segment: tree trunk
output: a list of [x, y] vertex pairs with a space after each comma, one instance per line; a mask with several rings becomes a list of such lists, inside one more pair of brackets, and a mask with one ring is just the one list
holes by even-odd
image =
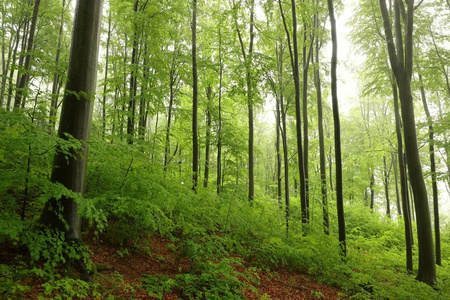
[[[315, 50], [315, 54], [317, 67], [314, 71], [314, 80], [316, 91], [317, 104], [318, 114], [318, 124], [319, 146], [320, 171], [321, 185], [321, 193], [323, 213], [323, 222], [324, 230], [325, 234], [329, 235], [329, 227], [328, 204], [327, 193], [326, 170], [326, 161], [325, 152], [324, 137], [323, 118], [322, 95], [321, 87], [319, 55], [319, 39], [317, 38], [315, 43], [316, 45]], [[316, 17], [316, 27], [318, 27], [318, 21]]]
[[171, 125], [172, 113], [174, 97], [174, 86], [177, 79], [177, 77], [175, 74], [175, 61], [174, 59], [172, 66], [172, 68], [170, 72], [170, 76], [169, 97], [169, 103], [167, 120], [167, 124], [165, 142], [164, 164], [164, 172], [168, 171], [167, 170], [167, 166], [169, 161], [170, 149], [170, 133]]
[[206, 121], [206, 134], [205, 157], [204, 176], [204, 180], [203, 185], [206, 189], [207, 188], [209, 179], [209, 171], [210, 151], [210, 147], [211, 125], [211, 117], [210, 108], [212, 96], [212, 92], [210, 84], [206, 91], [208, 104], [207, 102], [206, 116], [207, 120]]
[[435, 161], [434, 140], [434, 134], [433, 123], [431, 115], [429, 111], [424, 89], [423, 82], [421, 74], [419, 74], [420, 88], [422, 101], [427, 119], [428, 126], [429, 148], [430, 163], [432, 183], [433, 200], [434, 220], [435, 246], [436, 245], [435, 253], [436, 257], [436, 265], [442, 265], [441, 260], [441, 252], [439, 212], [438, 191], [437, 184], [436, 165]]
[[108, 18], [108, 29], [106, 45], [106, 54], [105, 63], [104, 84], [103, 88], [102, 107], [102, 138], [105, 139], [106, 131], [106, 101], [107, 89], [108, 81], [107, 83], [108, 78], [109, 58], [109, 53], [111, 34], [111, 10], [110, 10]]
[[309, 137], [308, 114], [308, 72], [312, 53], [312, 49], [314, 44], [314, 38], [311, 39], [310, 44], [309, 51], [307, 51], [306, 42], [307, 44], [307, 26], [304, 22], [303, 43], [303, 89], [302, 93], [303, 115], [303, 153], [304, 159], [303, 161], [304, 165], [305, 187], [306, 216], [307, 222], [309, 222], [310, 218], [310, 212], [309, 189]]
[[[136, 23], [134, 25], [133, 40], [133, 44], [131, 62], [130, 88], [130, 92], [128, 105], [127, 128], [127, 140], [128, 144], [133, 144], [135, 119], [137, 87], [137, 73], [138, 39], [138, 27]], [[136, 0], [134, 6], [134, 12], [135, 16], [137, 16], [139, 0]]]
[[23, 98], [27, 96], [27, 91], [31, 68], [31, 59], [34, 42], [34, 36], [36, 31], [36, 27], [39, 9], [40, 4], [41, 0], [35, 0], [33, 11], [33, 17], [32, 15], [31, 25], [28, 37], [24, 68], [23, 72], [18, 83], [17, 90], [14, 103], [14, 109], [18, 109], [21, 105]]
[[391, 153], [391, 158], [394, 169], [395, 182], [396, 198], [397, 207], [398, 215], [401, 216], [402, 216], [402, 211], [400, 201], [400, 194], [398, 186], [398, 175], [397, 160], [397, 156], [393, 153]]
[[[93, 104], [95, 96], [97, 74], [98, 54], [102, 9], [102, 0], [79, 0], [75, 12], [70, 59], [69, 60], [68, 79], [65, 89], [58, 134], [60, 138], [67, 139], [67, 133], [82, 143], [82, 149], [70, 149], [71, 155], [67, 156], [61, 149], [57, 149], [54, 159], [51, 178], [52, 182], [60, 183], [70, 190], [81, 195], [84, 193], [87, 156], [87, 148], [92, 117]], [[78, 214], [78, 203], [70, 197], [62, 196], [61, 199], [52, 199], [46, 203], [41, 218], [43, 223], [65, 232], [67, 240], [80, 240], [80, 218]], [[59, 218], [62, 211], [63, 221]]]
[[[2, 82], [8, 80], [8, 86], [7, 97], [6, 110], [9, 111], [11, 104], [13, 85], [12, 81], [14, 73], [14, 68], [10, 68], [8, 66], [8, 69], [6, 69], [6, 75], [8, 70], [9, 69], [9, 74], [8, 79], [6, 76], [2, 78]], [[20, 39], [20, 27], [18, 27], [16, 35], [16, 39], [13, 51], [11, 62], [13, 65], [16, 60], [16, 57], [18, 49], [18, 47]], [[2, 84], [2, 90], [6, 88], [6, 83], [4, 87]]]
[[374, 210], [374, 197], [375, 199], [374, 186], [375, 182], [374, 171], [371, 171], [370, 179], [370, 183], [369, 187], [370, 191], [370, 208], [373, 213]]
[[192, 175], [193, 177], [193, 190], [196, 191], [198, 183], [199, 152], [198, 137], [198, 86], [197, 63], [196, 35], [197, 11], [197, 0], [192, 0], [193, 4], [192, 29], [192, 63], [193, 85], [193, 106], [192, 119], [193, 157]]
[[277, 194], [276, 192], [277, 199], [280, 209], [282, 208], [282, 204], [281, 200], [282, 196], [282, 177], [281, 172], [282, 174], [281, 165], [281, 157], [280, 140], [281, 136], [280, 131], [281, 124], [280, 109], [281, 104], [280, 103], [280, 95], [276, 95], [276, 121], [275, 125], [276, 135], [276, 140], [275, 144], [276, 152], [276, 176]]
[[436, 272], [433, 241], [431, 221], [429, 210], [427, 192], [422, 170], [417, 140], [413, 101], [411, 89], [411, 79], [413, 63], [413, 22], [414, 0], [410, 0], [406, 1], [407, 6], [405, 20], [404, 41], [400, 33], [402, 32], [400, 16], [400, 7], [401, 3], [397, 0], [394, 6], [395, 12], [396, 45], [394, 45], [393, 37], [389, 15], [385, 0], [379, 0], [382, 17], [391, 67], [395, 77], [399, 91], [403, 124], [407, 164], [412, 188], [417, 220], [418, 243], [419, 249], [419, 265], [417, 279], [430, 285], [436, 285]]
[[404, 222], [405, 230], [406, 254], [406, 268], [408, 272], [413, 272], [413, 264], [412, 249], [413, 241], [412, 230], [411, 215], [409, 206], [408, 187], [407, 176], [406, 172], [405, 159], [403, 153], [403, 142], [401, 130], [401, 119], [399, 110], [398, 97], [397, 87], [394, 82], [392, 84], [394, 107], [396, 128], [397, 144], [397, 153], [400, 175], [401, 197], [403, 209]]
[[384, 179], [384, 183], [386, 202], [386, 214], [390, 219], [391, 217], [390, 205], [389, 190], [389, 173], [390, 173], [387, 168], [386, 156], [383, 156], [383, 164], [384, 168], [383, 171]]
[[337, 46], [336, 23], [334, 12], [333, 0], [327, 0], [330, 19], [331, 26], [332, 46], [331, 71], [331, 79], [332, 101], [333, 112], [335, 145], [336, 183], [337, 211], [338, 220], [339, 238], [341, 249], [341, 254], [346, 257], [346, 236], [345, 227], [344, 206], [343, 191], [342, 168], [342, 162], [340, 130], [339, 110], [337, 92], [337, 78], [336, 74], [337, 60]]
[[222, 157], [222, 143], [221, 139], [222, 133], [222, 87], [223, 71], [222, 48], [222, 39], [220, 25], [219, 28], [219, 85], [218, 108], [218, 129], [217, 133], [218, 137], [217, 146], [217, 168], [216, 191], [218, 195], [221, 189]]

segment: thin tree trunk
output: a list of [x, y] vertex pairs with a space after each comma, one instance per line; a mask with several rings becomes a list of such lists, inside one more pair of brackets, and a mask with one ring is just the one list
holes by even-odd
[[32, 52], [34, 44], [34, 36], [36, 31], [36, 27], [39, 9], [40, 4], [41, 0], [35, 0], [33, 11], [33, 17], [32, 15], [31, 25], [28, 37], [26, 53], [25, 60], [24, 69], [22, 74], [18, 83], [17, 90], [14, 103], [14, 109], [18, 109], [21, 105], [23, 100], [27, 95], [28, 82], [30, 77], [31, 65], [31, 60]]
[[341, 248], [341, 252], [344, 257], [346, 256], [346, 237], [345, 226], [344, 207], [343, 192], [342, 169], [342, 161], [341, 146], [340, 129], [339, 110], [337, 92], [337, 78], [336, 74], [337, 60], [337, 46], [336, 23], [334, 12], [333, 0], [327, 0], [331, 26], [332, 46], [331, 71], [331, 79], [332, 101], [333, 111], [335, 146], [336, 182], [337, 211], [338, 219], [339, 239]]
[[166, 172], [169, 159], [170, 151], [170, 133], [171, 125], [172, 113], [174, 97], [174, 86], [177, 79], [177, 77], [175, 74], [175, 60], [173, 60], [172, 68], [170, 72], [170, 76], [169, 97], [169, 103], [167, 121], [166, 135], [165, 142], [164, 166], [164, 172]]
[[374, 197], [375, 199], [374, 186], [375, 182], [374, 171], [371, 171], [370, 179], [370, 183], [369, 187], [370, 191], [370, 208], [373, 213], [374, 210]]
[[403, 142], [401, 128], [401, 119], [399, 110], [398, 97], [397, 87], [394, 82], [392, 84], [394, 107], [396, 128], [397, 144], [397, 153], [400, 175], [401, 197], [402, 201], [404, 221], [405, 231], [406, 253], [406, 268], [408, 272], [413, 272], [413, 266], [412, 247], [413, 243], [411, 216], [409, 205], [408, 188], [405, 160], [403, 153]]
[[144, 47], [142, 71], [143, 75], [143, 81], [141, 87], [141, 97], [139, 105], [139, 113], [138, 136], [140, 140], [145, 140], [146, 131], [147, 125], [147, 105], [146, 94], [148, 86], [149, 69], [148, 65], [148, 61], [147, 42], [145, 42]]
[[[13, 82], [14, 68], [10, 68], [9, 72], [8, 83], [8, 92], [7, 97], [6, 110], [9, 111], [10, 109], [12, 97], [13, 89]], [[17, 30], [16, 37], [15, 45], [13, 51], [11, 62], [13, 65], [16, 60], [17, 52], [20, 39], [20, 26]], [[6, 77], [4, 77], [4, 78], [6, 82]], [[6, 88], [4, 87], [2, 86], [2, 88]]]
[[384, 179], [384, 183], [386, 202], [386, 214], [390, 219], [391, 217], [390, 205], [389, 188], [389, 173], [390, 173], [387, 168], [386, 156], [383, 156], [383, 164], [384, 168], [383, 171]]
[[112, 14], [110, 9], [108, 19], [108, 29], [106, 45], [106, 54], [105, 63], [104, 84], [103, 88], [102, 109], [102, 138], [105, 139], [106, 131], [106, 100], [108, 80], [109, 58], [109, 53], [111, 34], [111, 16]]
[[60, 23], [55, 61], [55, 72], [53, 76], [51, 101], [49, 116], [49, 127], [54, 129], [56, 122], [56, 118], [58, 105], [58, 101], [61, 84], [60, 72], [59, 67], [60, 69], [60, 62], [59, 64], [60, 58], [61, 46], [64, 28], [64, 18], [65, 6], [66, 2], [63, 0], [60, 17]]
[[436, 265], [442, 265], [441, 260], [441, 251], [440, 232], [439, 211], [438, 190], [437, 186], [436, 165], [435, 161], [434, 140], [434, 134], [433, 123], [431, 115], [428, 106], [427, 102], [421, 74], [419, 74], [419, 81], [421, 85], [420, 88], [422, 101], [427, 119], [428, 126], [429, 148], [430, 163], [432, 183], [433, 201], [434, 219], [435, 247]]
[[[329, 235], [329, 224], [328, 205], [327, 192], [326, 169], [326, 161], [324, 139], [323, 116], [322, 98], [321, 83], [320, 75], [319, 50], [319, 39], [317, 38], [315, 42], [316, 45], [315, 50], [315, 54], [317, 67], [314, 71], [314, 80], [316, 91], [317, 104], [318, 114], [318, 124], [319, 146], [320, 171], [321, 185], [321, 192], [323, 215], [323, 219], [324, 233]], [[318, 20], [316, 17], [316, 27], [318, 27]]]
[[[137, 87], [137, 73], [138, 39], [138, 27], [136, 23], [134, 25], [133, 40], [133, 44], [131, 60], [131, 65], [130, 88], [130, 92], [128, 104], [127, 129], [127, 140], [128, 144], [133, 144], [135, 119]], [[136, 0], [134, 4], [134, 12], [135, 16], [137, 16], [139, 0]]]
[[398, 186], [398, 175], [397, 160], [397, 156], [393, 153], [391, 153], [391, 158], [394, 169], [395, 182], [396, 198], [397, 207], [398, 215], [401, 216], [402, 216], [402, 211], [400, 201], [400, 194]]
[[303, 115], [303, 146], [304, 164], [305, 186], [306, 217], [308, 223], [310, 219], [310, 212], [309, 189], [309, 137], [308, 114], [308, 74], [311, 56], [314, 43], [314, 38], [311, 39], [310, 44], [309, 51], [307, 51], [307, 26], [305, 21], [304, 25], [303, 40], [303, 88], [302, 93]]
[[210, 84], [206, 90], [208, 105], [207, 103], [206, 116], [207, 120], [206, 121], [206, 134], [205, 157], [204, 176], [204, 180], [203, 185], [206, 189], [208, 187], [209, 175], [210, 150], [211, 125], [211, 117], [210, 108], [212, 96], [212, 92]]
[[217, 149], [217, 172], [216, 189], [218, 195], [221, 189], [222, 159], [222, 139], [221, 141], [222, 135], [222, 87], [223, 71], [222, 48], [222, 39], [220, 25], [219, 28], [219, 85], [218, 108], [218, 129], [217, 136], [218, 134]]
[[281, 125], [280, 108], [280, 95], [276, 95], [276, 121], [275, 125], [276, 135], [276, 140], [275, 144], [276, 152], [276, 187], [277, 185], [276, 193], [277, 199], [280, 209], [282, 208], [282, 204], [281, 200], [282, 196], [282, 180], [281, 176], [282, 172], [281, 167], [281, 155], [280, 142], [281, 136], [280, 129]]
[[193, 104], [192, 121], [193, 155], [193, 164], [192, 168], [193, 186], [192, 190], [196, 191], [198, 184], [199, 153], [198, 136], [198, 86], [197, 63], [196, 33], [197, 21], [197, 0], [192, 0], [193, 4], [192, 29], [192, 63], [193, 85]]

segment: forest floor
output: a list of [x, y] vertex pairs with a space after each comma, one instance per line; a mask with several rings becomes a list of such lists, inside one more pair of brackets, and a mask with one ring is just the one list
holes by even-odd
[[[186, 259], [178, 259], [171, 241], [155, 235], [146, 239], [146, 244], [150, 245], [151, 252], [146, 253], [137, 249], [124, 252], [122, 247], [92, 241], [87, 244], [93, 253], [92, 260], [98, 265], [104, 265], [112, 267], [112, 269], [101, 272], [98, 279], [104, 287], [110, 291], [112, 295], [119, 298], [150, 299], [158, 299], [150, 296], [143, 287], [141, 279], [146, 275], [164, 274], [172, 278], [177, 274], [189, 272], [190, 262]], [[320, 282], [310, 275], [284, 269], [279, 269], [272, 271], [257, 270], [255, 275], [260, 278], [257, 283], [252, 285], [257, 289], [247, 289], [244, 296], [248, 299], [340, 299], [345, 298], [344, 293], [338, 289]], [[176, 290], [164, 295], [163, 299], [183, 299], [181, 291]], [[236, 270], [241, 273], [249, 272], [249, 266], [236, 266]], [[119, 277], [120, 284], [117, 284], [117, 277]]]

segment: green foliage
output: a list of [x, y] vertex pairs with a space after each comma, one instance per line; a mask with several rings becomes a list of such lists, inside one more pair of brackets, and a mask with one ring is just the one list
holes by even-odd
[[224, 258], [218, 262], [207, 261], [197, 265], [195, 269], [191, 273], [178, 274], [173, 278], [163, 274], [154, 275], [150, 276], [148, 275], [143, 278], [144, 287], [150, 296], [156, 297], [163, 300], [164, 295], [176, 290], [180, 291], [188, 299], [242, 299], [244, 290], [251, 288], [251, 283], [256, 281], [255, 275], [248, 273], [240, 273], [234, 269], [241, 265], [241, 261], [236, 259], [228, 259]]
[[41, 285], [44, 289], [44, 293], [45, 297], [41, 296], [38, 298], [41, 299], [49, 298], [56, 299], [102, 299], [101, 295], [98, 291], [96, 285], [87, 282], [83, 280], [70, 278], [68, 277], [64, 277], [56, 280], [47, 281]]

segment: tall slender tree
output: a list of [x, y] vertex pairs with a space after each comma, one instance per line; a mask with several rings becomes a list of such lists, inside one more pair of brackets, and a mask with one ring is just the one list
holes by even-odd
[[[431, 285], [436, 285], [436, 272], [433, 241], [431, 225], [431, 219], [429, 211], [427, 192], [422, 170], [417, 140], [416, 127], [411, 86], [411, 80], [413, 65], [413, 32], [414, 0], [406, 0], [406, 9], [403, 2], [399, 0], [394, 1], [394, 15], [395, 43], [388, 9], [385, 0], [379, 0], [390, 64], [392, 70], [398, 87], [403, 125], [403, 130], [405, 142], [406, 157], [413, 195], [417, 220], [418, 243], [419, 249], [419, 265], [417, 279]], [[404, 30], [402, 30], [402, 17], [404, 22]]]
[[27, 91], [30, 77], [32, 52], [34, 44], [34, 39], [35, 35], [40, 4], [41, 0], [35, 0], [30, 28], [28, 37], [27, 46], [25, 57], [24, 70], [20, 76], [20, 80], [18, 81], [17, 90], [15, 97], [14, 106], [15, 109], [19, 108], [27, 95]]
[[337, 63], [337, 44], [336, 21], [334, 11], [333, 0], [327, 0], [330, 20], [331, 28], [332, 49], [331, 66], [331, 79], [332, 101], [334, 128], [335, 152], [336, 176], [336, 190], [337, 210], [338, 220], [339, 240], [341, 248], [341, 252], [343, 256], [346, 256], [347, 251], [346, 246], [346, 235], [345, 226], [344, 207], [343, 190], [342, 167], [341, 141], [340, 134], [340, 127], [339, 110], [337, 92], [337, 77], [336, 73]]
[[193, 157], [192, 166], [193, 190], [196, 191], [198, 184], [199, 153], [198, 136], [198, 86], [197, 63], [197, 0], [192, 0], [192, 21], [191, 25], [192, 37], [192, 59], [193, 99], [192, 124]]
[[427, 118], [428, 128], [428, 138], [429, 148], [430, 164], [432, 183], [433, 208], [434, 214], [434, 224], [435, 242], [436, 248], [435, 246], [436, 264], [438, 265], [442, 265], [441, 258], [441, 251], [440, 230], [439, 207], [438, 192], [437, 181], [436, 166], [435, 157], [435, 153], [434, 144], [435, 146], [433, 121], [429, 110], [422, 78], [422, 74], [418, 74], [419, 78], [421, 95], [423, 105], [425, 113]]

